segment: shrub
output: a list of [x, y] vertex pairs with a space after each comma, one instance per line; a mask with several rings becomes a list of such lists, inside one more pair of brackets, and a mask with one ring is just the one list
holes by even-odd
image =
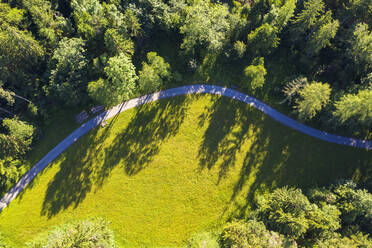
[[242, 247], [247, 248], [264, 248], [268, 247], [272, 248], [287, 247], [297, 247], [295, 242], [288, 240], [281, 235], [275, 232], [267, 230], [263, 222], [258, 221], [254, 220], [250, 220], [246, 222], [233, 222], [226, 225], [222, 233], [222, 243], [225, 247], [238, 248]]
[[43, 234], [37, 238], [32, 242], [26, 245], [27, 248], [111, 248], [116, 247], [114, 239], [113, 232], [109, 228], [109, 223], [100, 217], [95, 219], [90, 219], [60, 226], [49, 232], [50, 233]]
[[208, 232], [201, 232], [203, 233], [198, 233], [193, 235], [186, 243], [186, 244], [185, 248], [218, 248], [219, 246], [217, 239], [214, 235]]

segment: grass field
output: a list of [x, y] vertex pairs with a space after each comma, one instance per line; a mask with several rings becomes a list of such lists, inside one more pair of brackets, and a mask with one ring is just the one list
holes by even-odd
[[116, 117], [104, 128], [95, 129], [79, 140], [38, 176], [26, 190], [0, 214], [0, 231], [12, 241], [12, 247], [19, 247], [39, 233], [44, 232], [53, 226], [73, 220], [96, 216], [102, 216], [112, 222], [111, 226], [121, 247], [177, 247], [193, 233], [217, 228], [229, 219], [248, 214], [256, 196], [280, 186], [293, 185], [306, 189], [313, 186], [327, 185], [341, 178], [351, 178], [360, 183], [370, 183], [372, 172], [372, 157], [370, 152], [323, 142], [294, 131], [274, 121], [257, 110], [238, 102], [221, 97], [203, 96], [178, 97], [149, 104], [123, 113]]

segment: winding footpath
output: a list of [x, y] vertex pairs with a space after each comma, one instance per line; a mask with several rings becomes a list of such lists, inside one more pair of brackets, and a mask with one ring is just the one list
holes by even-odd
[[27, 172], [19, 181], [0, 201], [0, 212], [12, 202], [18, 195], [35, 177], [41, 171], [71, 145], [86, 133], [101, 123], [126, 110], [161, 99], [168, 98], [181, 95], [207, 93], [207, 94], [220, 95], [246, 103], [268, 115], [277, 121], [289, 127], [311, 136], [328, 142], [370, 150], [372, 149], [372, 141], [362, 140], [339, 136], [331, 134], [309, 127], [282, 114], [269, 106], [254, 98], [247, 95], [231, 89], [212, 85], [190, 85], [162, 91], [152, 94], [129, 100], [110, 109], [95, 117], [82, 125], [73, 132], [46, 155]]

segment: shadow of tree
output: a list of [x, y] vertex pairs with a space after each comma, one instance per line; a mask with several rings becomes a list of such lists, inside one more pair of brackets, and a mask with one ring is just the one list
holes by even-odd
[[104, 163], [97, 175], [97, 184], [102, 185], [105, 178], [107, 178], [114, 167], [118, 164], [123, 164], [126, 174], [130, 176], [135, 174], [144, 169], [147, 165], [159, 151], [162, 144], [170, 137], [176, 135], [185, 117], [188, 107], [189, 99], [185, 96], [179, 96], [164, 101], [160, 101], [150, 104], [146, 104], [138, 107], [135, 117], [131, 120], [126, 129], [122, 132], [116, 135], [115, 139], [111, 143], [111, 145], [105, 148], [105, 158]]
[[[112, 170], [118, 166], [122, 166], [127, 175], [132, 176], [144, 169], [145, 167], [159, 151], [161, 144], [168, 138], [177, 134], [179, 128], [182, 123], [187, 111], [188, 105], [188, 100], [186, 96], [181, 96], [165, 100], [143, 105], [135, 109], [135, 113], [129, 123], [125, 128], [116, 128], [116, 125], [121, 125], [123, 121], [116, 121], [119, 116], [115, 116], [105, 128], [92, 130], [80, 140], [72, 146], [62, 155], [60, 169], [49, 184], [45, 195], [41, 214], [50, 218], [55, 215], [71, 206], [75, 208], [83, 201], [88, 193], [94, 188], [102, 186], [106, 178], [110, 176]], [[117, 132], [113, 141], [104, 142], [110, 132]], [[96, 146], [96, 150], [91, 148]], [[78, 148], [79, 152], [75, 152]]]
[[[200, 115], [200, 126], [208, 125], [199, 150], [199, 160], [201, 169], [218, 166], [220, 176], [219, 181], [228, 176], [229, 169], [234, 166], [241, 167], [238, 179], [235, 183], [229, 204], [226, 208], [224, 214], [225, 218], [229, 219], [246, 216], [254, 205], [257, 196], [264, 193], [286, 185], [298, 187], [305, 191], [312, 187], [329, 185], [340, 179], [349, 178], [360, 184], [368, 185], [372, 180], [372, 159], [371, 152], [355, 148], [327, 143], [293, 130], [275, 121], [271, 118], [245, 104], [226, 98], [216, 97], [212, 106], [206, 110], [206, 114]], [[244, 156], [239, 161], [236, 156]]]
[[235, 101], [227, 102], [225, 98], [214, 96], [214, 103], [210, 107], [206, 107], [204, 113], [199, 116], [199, 126], [201, 127], [208, 123], [208, 126], [204, 134], [203, 141], [200, 147], [198, 156], [201, 169], [206, 168], [211, 169], [214, 165], [218, 163], [220, 167], [219, 180], [225, 176], [230, 166], [234, 165], [236, 161], [236, 154], [241, 150], [242, 142], [246, 137], [249, 126], [247, 122], [243, 118], [247, 116], [241, 114], [240, 103]]
[[[246, 216], [258, 195], [285, 185], [300, 187], [304, 190], [316, 186], [328, 185], [342, 178], [351, 178], [357, 182], [366, 184], [372, 180], [372, 157], [370, 152], [359, 149], [327, 143], [308, 136], [284, 126], [244, 103], [222, 97], [215, 96], [212, 103], [199, 117], [199, 127], [205, 130], [198, 152], [199, 170], [208, 170], [217, 168], [219, 175], [217, 183], [229, 176], [230, 170], [235, 166], [235, 180], [230, 200], [221, 218], [225, 219]], [[135, 175], [145, 168], [159, 152], [161, 145], [171, 137], [177, 134], [189, 108], [190, 98], [182, 96], [139, 106], [130, 120], [114, 119], [104, 128], [92, 130], [62, 155], [60, 169], [49, 184], [44, 200], [41, 214], [50, 217], [71, 206], [76, 207], [84, 200], [89, 192], [103, 185], [114, 169], [119, 166], [129, 176]]]
[[[260, 123], [256, 123], [257, 126], [266, 126], [255, 133], [257, 137], [246, 154], [238, 181], [236, 182], [230, 203], [236, 205], [231, 209], [235, 209], [230, 214], [230, 218], [237, 217], [243, 217], [247, 215], [249, 210], [255, 203], [258, 196], [274, 189], [278, 187], [282, 187], [286, 185], [300, 188], [306, 192], [310, 188], [329, 185], [341, 179], [352, 179], [357, 183], [362, 184], [371, 179], [372, 173], [372, 160], [371, 153], [367, 151], [361, 151], [360, 149], [337, 145], [330, 145], [329, 143], [320, 141], [308, 136], [289, 130], [281, 132], [276, 132], [269, 128], [271, 120], [267, 117]], [[249, 179], [252, 183], [248, 185], [249, 189], [245, 190], [244, 193], [246, 200], [243, 204], [235, 204], [235, 199], [244, 189]], [[312, 145], [310, 150], [308, 144]]]
[[[62, 155], [60, 169], [48, 185], [43, 204], [41, 214], [50, 217], [71, 206], [76, 207], [85, 199], [87, 193], [91, 191], [93, 184], [92, 176], [94, 173], [94, 169], [91, 159], [98, 153], [89, 149], [91, 145], [96, 145], [95, 138], [97, 135], [98, 130], [94, 129], [89, 134], [89, 136], [83, 138], [82, 142], [77, 142], [64, 153]], [[76, 152], [77, 147], [80, 152]]]

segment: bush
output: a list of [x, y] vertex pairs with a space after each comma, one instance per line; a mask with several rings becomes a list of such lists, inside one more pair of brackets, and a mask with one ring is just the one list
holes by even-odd
[[264, 248], [268, 247], [272, 248], [287, 247], [297, 247], [296, 243], [285, 238], [278, 233], [267, 230], [263, 222], [261, 222], [254, 220], [250, 220], [246, 222], [233, 222], [226, 225], [222, 233], [222, 243], [224, 247], [238, 248], [242, 247], [247, 248]]
[[201, 232], [203, 233], [198, 233], [192, 236], [186, 243], [186, 244], [185, 248], [218, 248], [219, 246], [217, 239], [214, 235], [208, 232]]
[[112, 248], [116, 247], [114, 239], [113, 232], [109, 228], [109, 223], [100, 217], [95, 219], [90, 219], [60, 226], [51, 231], [36, 238], [33, 242], [26, 244], [26, 248]]

